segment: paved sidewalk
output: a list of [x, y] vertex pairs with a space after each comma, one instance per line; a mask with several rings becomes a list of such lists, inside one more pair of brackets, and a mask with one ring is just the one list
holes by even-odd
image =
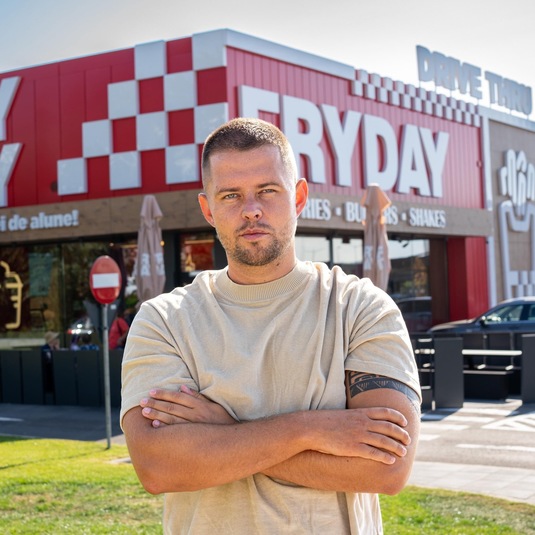
[[[475, 465], [429, 462], [421, 462], [417, 460], [409, 481], [410, 485], [427, 488], [438, 488], [493, 496], [514, 501], [524, 502], [535, 505], [535, 470]], [[105, 412], [103, 408], [38, 405], [0, 404], [0, 435], [65, 439], [107, 442]], [[125, 444], [119, 425], [119, 409], [112, 408], [112, 430], [111, 443], [116, 444]]]
[[535, 505], [535, 470], [489, 466], [416, 461], [413, 467], [413, 471], [408, 484], [420, 487], [445, 489], [449, 490], [488, 495], [513, 501], [524, 502]]

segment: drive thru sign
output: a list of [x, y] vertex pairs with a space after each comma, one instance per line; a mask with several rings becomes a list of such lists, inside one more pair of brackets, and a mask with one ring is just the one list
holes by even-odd
[[92, 267], [90, 273], [90, 288], [95, 299], [101, 304], [112, 304], [117, 298], [121, 289], [122, 279], [121, 274], [118, 264], [110, 257], [105, 255], [97, 258]]

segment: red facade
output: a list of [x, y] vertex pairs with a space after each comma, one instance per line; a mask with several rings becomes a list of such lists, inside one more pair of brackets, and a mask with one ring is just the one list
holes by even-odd
[[[265, 98], [269, 105], [258, 110], [258, 115], [283, 127], [285, 114], [293, 120], [294, 139], [305, 135], [310, 125], [299, 109], [320, 120], [319, 159], [314, 168], [305, 151], [315, 151], [314, 141], [303, 140], [305, 154], [297, 152], [302, 173], [309, 179], [311, 196], [329, 195], [359, 200], [369, 180], [370, 167], [379, 175], [391, 164], [397, 178], [386, 191], [393, 203], [414, 203], [421, 207], [484, 211], [483, 173], [480, 125], [476, 111], [461, 103], [333, 63], [320, 61], [308, 55], [228, 31], [220, 31], [187, 38], [154, 44], [0, 74], [0, 83], [17, 77], [19, 81], [12, 102], [0, 91], [0, 104], [8, 108], [4, 116], [5, 135], [0, 141], [3, 156], [14, 143], [20, 145], [0, 207], [5, 209], [200, 189], [199, 156], [205, 134], [226, 119], [240, 114], [244, 88], [259, 102]], [[451, 311], [452, 319], [474, 314], [487, 306], [485, 241], [480, 237], [472, 239], [458, 238], [450, 242], [449, 286], [457, 295]], [[196, 171], [176, 176], [177, 147], [193, 158]], [[345, 135], [350, 140], [348, 164], [341, 170], [344, 159], [338, 152]], [[379, 135], [365, 133], [379, 127], [394, 139], [395, 148]], [[120, 167], [123, 154], [135, 168], [132, 178]], [[59, 168], [66, 164], [79, 166], [65, 175], [61, 184]], [[162, 69], [150, 75], [155, 60], [162, 60]], [[156, 144], [150, 136], [151, 128], [160, 139]], [[123, 112], [123, 94], [131, 109]], [[323, 166], [324, 178], [314, 175]], [[355, 131], [348, 135], [350, 120]], [[445, 142], [441, 159], [440, 139]]]
[[[143, 194], [198, 187], [199, 183], [169, 184], [165, 181], [164, 149], [140, 150], [142, 178], [141, 185], [137, 188], [114, 190], [109, 187], [108, 155], [87, 157], [87, 192], [76, 195], [59, 195], [57, 189], [57, 161], [78, 158], [82, 155], [82, 124], [94, 121], [110, 120], [112, 131], [112, 153], [137, 151], [136, 121], [140, 116], [164, 110], [164, 76], [137, 80], [138, 94], [138, 109], [136, 114], [129, 117], [110, 119], [108, 113], [108, 84], [135, 80], [134, 48], [1, 74], [0, 79], [20, 77], [20, 83], [6, 120], [7, 136], [0, 144], [21, 143], [22, 149], [8, 185], [7, 207], [13, 207], [100, 198], [119, 195]], [[385, 119], [400, 143], [404, 127], [411, 125], [449, 135], [447, 154], [442, 173], [443, 191], [440, 197], [419, 195], [413, 190], [403, 194], [388, 192], [393, 201], [416, 201], [430, 205], [483, 208], [481, 153], [478, 127], [352, 94], [352, 81], [323, 72], [235, 48], [227, 48], [227, 66], [194, 70], [196, 85], [196, 103], [192, 108], [166, 111], [167, 147], [196, 143], [202, 145], [195, 137], [195, 108], [220, 103], [228, 103], [228, 116], [237, 116], [239, 112], [238, 92], [241, 86], [253, 87], [310, 102], [317, 106], [328, 105], [337, 108], [341, 122], [348, 110]], [[361, 133], [357, 135], [351, 165], [354, 174], [351, 187], [337, 186], [334, 179], [335, 159], [328, 135], [325, 131], [320, 145], [325, 158], [326, 184], [312, 183], [312, 192], [328, 192], [346, 195], [361, 195], [365, 185]], [[166, 42], [166, 74], [192, 71], [192, 38]], [[261, 116], [280, 125], [280, 114], [261, 112]]]

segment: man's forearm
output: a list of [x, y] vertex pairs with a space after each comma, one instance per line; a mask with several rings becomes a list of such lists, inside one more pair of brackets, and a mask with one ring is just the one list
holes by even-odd
[[408, 459], [400, 458], [394, 464], [390, 465], [367, 459], [356, 457], [340, 457], [312, 451], [307, 451], [296, 455], [289, 459], [262, 472], [264, 475], [306, 487], [321, 490], [330, 490], [340, 492], [356, 492], [394, 494], [400, 491], [404, 484], [404, 479], [399, 477], [400, 472], [405, 470]]
[[165, 492], [191, 491], [220, 485], [243, 478], [266, 469], [295, 455], [307, 447], [305, 426], [300, 424], [300, 415], [295, 413], [243, 424], [220, 425], [216, 424], [188, 423], [156, 429], [143, 417], [139, 409], [133, 409], [125, 415], [123, 422], [127, 443], [134, 466], [140, 480], [148, 491], [155, 494]]
[[[405, 455], [408, 436], [401, 426], [405, 425], [404, 417], [396, 411], [385, 408], [372, 408], [364, 410], [330, 410], [295, 412], [244, 423], [224, 424], [184, 423], [155, 428], [143, 416], [139, 407], [126, 413], [123, 424], [132, 461], [142, 483], [148, 491], [154, 493], [196, 490], [228, 483], [257, 473], [266, 472], [272, 467], [279, 465], [301, 453], [312, 450], [339, 457], [365, 457], [379, 463], [391, 464]], [[291, 465], [297, 475], [298, 465]]]

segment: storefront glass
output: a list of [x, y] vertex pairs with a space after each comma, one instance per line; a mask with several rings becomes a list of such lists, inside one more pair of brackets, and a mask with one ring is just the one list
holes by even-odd
[[[89, 272], [94, 261], [101, 255], [110, 255], [118, 264], [123, 274], [122, 302], [127, 310], [135, 311], [137, 299], [134, 271], [137, 253], [136, 243], [134, 238], [117, 243], [107, 241], [77, 242], [4, 247], [0, 248], [0, 347], [37, 346], [46, 331], [60, 332], [63, 347], [68, 347], [73, 339], [72, 327], [76, 325], [89, 326], [98, 339], [99, 306], [92, 296], [89, 285]], [[410, 240], [390, 239], [389, 252], [392, 265], [388, 292], [395, 300], [429, 296], [429, 241], [420, 239]], [[298, 258], [342, 267], [346, 273], [362, 276], [362, 262], [363, 240], [359, 238], [299, 235], [296, 239], [296, 250]], [[188, 284], [200, 271], [221, 268], [227, 263], [224, 253], [213, 232], [180, 234], [176, 236], [179, 245], [181, 284]]]
[[[396, 239], [389, 239], [389, 252], [392, 268], [387, 291], [395, 299], [407, 297], [417, 297], [429, 295], [429, 240], [421, 239], [402, 240]], [[325, 263], [329, 265], [338, 265], [343, 268], [346, 273], [362, 277], [363, 245], [363, 240], [359, 238], [339, 237], [330, 238], [323, 236], [296, 236], [296, 250], [298, 259]]]
[[90, 317], [98, 306], [92, 295], [89, 284], [89, 272], [94, 261], [101, 255], [109, 255], [116, 260], [124, 276], [122, 297], [131, 300], [134, 307], [137, 300], [133, 278], [136, 246], [128, 243], [118, 245], [103, 241], [77, 242], [58, 244], [41, 244], [0, 248], [0, 347], [19, 347], [39, 345], [46, 331], [59, 332], [63, 347], [68, 347], [72, 340], [71, 327], [77, 323], [91, 325]]
[[408, 297], [420, 297], [429, 295], [429, 240], [421, 239], [415, 239], [409, 240], [401, 239], [391, 240], [389, 242], [389, 252], [392, 268], [389, 281], [388, 292], [394, 299], [398, 299]]
[[329, 238], [322, 236], [303, 236], [301, 235], [296, 237], [296, 252], [297, 258], [304, 261], [321, 262], [329, 264], [331, 259]]
[[347, 238], [333, 238], [332, 241], [333, 259], [333, 263], [340, 266], [346, 273], [356, 275], [360, 277], [362, 276], [363, 249], [363, 239]]
[[194, 233], [189, 234], [182, 234], [179, 239], [181, 284], [189, 284], [197, 274], [205, 270], [211, 270], [215, 268], [215, 256], [214, 249], [216, 240], [213, 233]]

